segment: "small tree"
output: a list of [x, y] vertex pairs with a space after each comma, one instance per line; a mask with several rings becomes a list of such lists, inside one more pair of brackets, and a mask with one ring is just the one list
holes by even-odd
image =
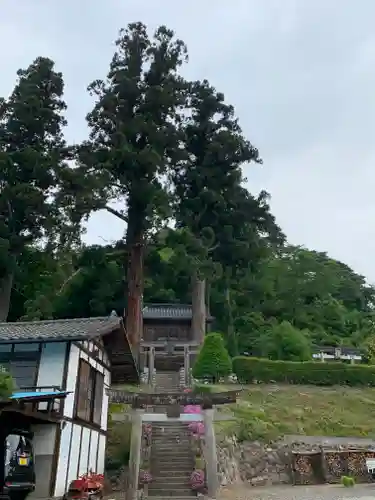
[[214, 382], [218, 381], [220, 377], [224, 377], [230, 375], [232, 367], [231, 359], [225, 347], [224, 341], [220, 333], [210, 333], [205, 338], [204, 343], [199, 353], [193, 368], [193, 376], [196, 378], [201, 378], [208, 377], [212, 378]]

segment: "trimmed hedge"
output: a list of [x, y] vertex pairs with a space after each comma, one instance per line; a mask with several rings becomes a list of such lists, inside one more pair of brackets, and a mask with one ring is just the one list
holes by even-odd
[[371, 365], [350, 364], [339, 362], [321, 362], [309, 361], [303, 362], [281, 361], [275, 361], [250, 357], [241, 356], [233, 358], [233, 370], [237, 377], [240, 383], [252, 383], [255, 381], [266, 383], [274, 382], [296, 384], [307, 384], [321, 386], [343, 385], [352, 386], [375, 386], [375, 366]]

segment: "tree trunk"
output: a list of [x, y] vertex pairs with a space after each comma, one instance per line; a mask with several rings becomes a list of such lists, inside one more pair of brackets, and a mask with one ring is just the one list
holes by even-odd
[[226, 285], [225, 294], [227, 313], [227, 319], [228, 323], [227, 330], [228, 348], [229, 354], [233, 357], [238, 355], [238, 347], [237, 336], [234, 327], [234, 322], [232, 305], [230, 285], [227, 281]]
[[142, 320], [142, 307], [143, 285], [143, 259], [144, 255], [143, 234], [139, 233], [136, 238], [138, 241], [131, 243], [129, 247], [127, 274], [127, 290], [126, 297], [125, 322], [126, 330], [130, 344], [137, 350], [142, 336], [143, 323]]
[[204, 340], [206, 328], [206, 310], [205, 297], [206, 279], [200, 279], [197, 272], [194, 272], [192, 279], [192, 332], [193, 340], [197, 342], [202, 344]]
[[10, 301], [13, 282], [14, 276], [13, 272], [9, 272], [8, 274], [3, 277], [0, 281], [0, 322], [5, 322], [8, 316], [10, 307]]

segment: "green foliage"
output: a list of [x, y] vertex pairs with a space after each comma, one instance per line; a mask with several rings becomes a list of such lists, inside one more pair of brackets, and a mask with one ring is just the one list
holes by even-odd
[[107, 452], [106, 454], [108, 463], [107, 464], [107, 468], [116, 469], [128, 464], [130, 455], [131, 437], [131, 422], [113, 422], [109, 419], [108, 426], [108, 433]]
[[5, 399], [7, 398], [11, 395], [15, 388], [14, 382], [10, 374], [1, 367], [0, 368], [0, 399]]
[[53, 60], [39, 57], [27, 69], [17, 71], [18, 80], [13, 91], [8, 99], [0, 101], [0, 279], [0, 321], [7, 318], [13, 279], [20, 258], [26, 246], [46, 238], [50, 246], [57, 243], [64, 246], [74, 242], [80, 229], [79, 222], [75, 218], [70, 206], [60, 203], [65, 195], [62, 184], [62, 178], [71, 167], [65, 162], [70, 156], [63, 137], [63, 128], [66, 124], [63, 114], [66, 108], [63, 96], [64, 84], [62, 74], [55, 71]]
[[209, 384], [196, 383], [193, 388], [193, 391], [197, 393], [212, 393], [212, 386], [208, 385]]
[[375, 367], [367, 365], [354, 365], [340, 362], [328, 363], [317, 362], [311, 361], [307, 362], [277, 361], [240, 356], [233, 359], [233, 370], [241, 383], [252, 383], [256, 381], [265, 383], [276, 382], [295, 384], [307, 384], [323, 386], [341, 385], [354, 386], [375, 386]]
[[375, 336], [371, 335], [366, 341], [363, 346], [364, 352], [365, 355], [368, 362], [372, 364], [375, 364]]
[[[288, 336], [304, 348], [304, 338], [312, 345], [334, 345], [363, 346], [366, 353], [366, 338], [369, 343], [374, 330], [373, 313], [369, 311], [373, 300], [370, 287], [360, 284], [360, 279], [354, 276], [352, 281], [340, 275], [336, 278], [340, 283], [340, 295], [349, 297], [355, 287], [355, 294], [364, 298], [356, 306], [354, 301], [338, 307], [345, 318], [327, 331], [326, 309], [322, 308], [320, 301], [308, 297], [293, 306], [294, 297], [294, 287], [313, 287], [311, 282], [291, 279], [287, 289], [278, 288], [272, 258], [280, 265], [279, 256], [267, 257], [267, 266], [258, 260], [258, 270], [254, 272], [244, 267], [241, 279], [230, 283], [231, 304], [239, 354], [246, 353], [258, 357], [278, 357], [274, 339], [274, 327], [286, 321], [295, 329], [287, 328]], [[19, 261], [19, 269], [15, 276], [15, 290], [13, 294], [10, 319], [15, 320], [23, 317], [40, 319], [91, 316], [110, 314], [113, 309], [121, 314], [124, 306], [123, 294], [127, 283], [123, 276], [126, 259], [123, 241], [114, 245], [85, 247], [68, 253], [50, 254], [32, 247], [27, 247]], [[180, 232], [177, 236], [171, 229], [155, 234], [145, 256], [145, 279], [144, 302], [162, 302], [191, 303], [190, 278], [190, 267], [184, 263], [184, 242]], [[215, 317], [215, 328], [224, 332], [228, 332], [228, 317], [226, 313], [225, 289], [227, 285], [225, 276], [216, 275], [209, 288], [211, 314]], [[319, 282], [315, 284], [315, 295], [335, 294], [334, 281], [332, 276], [321, 289]], [[334, 261], [315, 278], [322, 280], [332, 265], [340, 270], [339, 264]], [[295, 355], [295, 351], [289, 352], [287, 343], [280, 351]], [[305, 280], [311, 280], [310, 271], [306, 271]], [[342, 304], [337, 293], [335, 300]], [[294, 260], [288, 257], [292, 265]]]
[[[282, 360], [307, 360], [314, 345], [362, 346], [371, 361], [373, 354], [370, 345], [375, 323], [375, 289], [349, 267], [323, 253], [285, 244], [285, 237], [271, 212], [269, 195], [263, 191], [254, 196], [245, 187], [241, 166], [261, 164], [260, 153], [244, 135], [232, 106], [207, 80], [186, 82], [179, 71], [187, 58], [186, 45], [163, 25], [151, 36], [143, 23], [133, 23], [120, 33], [106, 79], [95, 81], [88, 87], [96, 102], [87, 117], [89, 137], [75, 148], [68, 147], [63, 136], [65, 103], [63, 99], [64, 80], [50, 59], [38, 58], [25, 70], [19, 71], [15, 88], [8, 99], [0, 100], [0, 319], [43, 319], [106, 315], [114, 309], [121, 314], [129, 309], [123, 295], [131, 299], [133, 320], [142, 302], [192, 303], [192, 288], [206, 293], [210, 312], [215, 318], [215, 329], [224, 333], [225, 343], [231, 356], [247, 353]], [[105, 247], [80, 245], [81, 219], [100, 209], [106, 210], [127, 224], [126, 239]], [[194, 331], [202, 331], [204, 310], [194, 323]], [[167, 229], [171, 216], [176, 222], [176, 229]], [[194, 307], [201, 307], [203, 301], [195, 300]], [[117, 202], [118, 211], [109, 202]]]
[[273, 325], [269, 331], [264, 337], [262, 349], [263, 351], [263, 355], [273, 360], [307, 361], [311, 359], [311, 342], [309, 336], [309, 332], [299, 330], [286, 321], [281, 322], [283, 323]]
[[203, 347], [202, 345], [196, 361], [193, 367], [193, 376], [198, 379], [207, 377], [216, 381], [223, 377], [228, 376], [231, 372], [231, 360], [224, 344], [222, 336], [218, 333], [211, 333], [205, 336]]
[[344, 487], [348, 488], [349, 487], [354, 487], [355, 485], [355, 480], [353, 477], [347, 476], [342, 476], [341, 479], [341, 483]]

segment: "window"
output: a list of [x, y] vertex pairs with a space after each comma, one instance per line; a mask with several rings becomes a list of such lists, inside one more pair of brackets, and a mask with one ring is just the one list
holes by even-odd
[[0, 365], [8, 371], [9, 371], [13, 378], [18, 389], [25, 387], [32, 387], [36, 386], [37, 380], [37, 376], [40, 353], [38, 352], [0, 352]]
[[76, 417], [87, 422], [91, 422], [97, 425], [101, 424], [102, 407], [104, 384], [104, 378], [103, 374], [96, 370], [86, 361], [81, 359], [80, 361], [77, 385]]

